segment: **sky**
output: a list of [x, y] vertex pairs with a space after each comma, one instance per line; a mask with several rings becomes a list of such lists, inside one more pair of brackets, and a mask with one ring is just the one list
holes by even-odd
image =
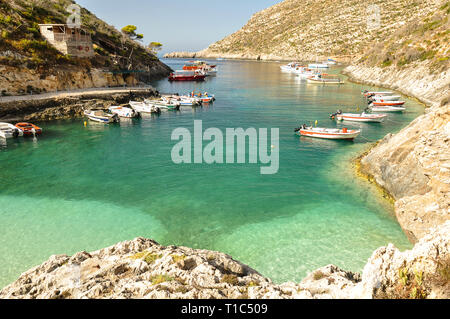
[[196, 51], [206, 48], [211, 44], [240, 29], [250, 18], [253, 14], [282, 1], [280, 0], [193, 0], [189, 1], [183, 0], [79, 0], [75, 1], [93, 13], [99, 18], [114, 26], [119, 30], [124, 26], [131, 24], [137, 26], [137, 33], [144, 33], [144, 43], [159, 42], [163, 44], [162, 54], [174, 51]]

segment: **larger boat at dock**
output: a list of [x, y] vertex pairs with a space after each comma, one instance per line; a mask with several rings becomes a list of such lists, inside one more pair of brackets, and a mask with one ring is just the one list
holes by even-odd
[[169, 76], [169, 81], [204, 81], [207, 75], [201, 70], [188, 71], [186, 70], [179, 70], [172, 73]]

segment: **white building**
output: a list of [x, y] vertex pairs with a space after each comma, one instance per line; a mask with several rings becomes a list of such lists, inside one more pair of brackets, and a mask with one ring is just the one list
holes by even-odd
[[43, 37], [59, 51], [62, 53], [77, 57], [90, 57], [94, 56], [94, 53], [92, 41], [90, 33], [82, 28], [74, 28], [64, 24], [39, 24], [40, 30]]

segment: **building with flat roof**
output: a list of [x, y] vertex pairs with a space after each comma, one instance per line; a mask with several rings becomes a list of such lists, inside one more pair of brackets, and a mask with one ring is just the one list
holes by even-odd
[[59, 51], [62, 53], [77, 57], [94, 57], [94, 52], [91, 36], [89, 32], [82, 28], [72, 27], [65, 24], [39, 24], [40, 30], [43, 37]]

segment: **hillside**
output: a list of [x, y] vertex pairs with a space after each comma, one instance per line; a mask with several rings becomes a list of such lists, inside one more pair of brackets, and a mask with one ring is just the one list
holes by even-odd
[[[91, 34], [95, 52], [95, 56], [90, 59], [77, 58], [62, 54], [45, 41], [40, 33], [38, 24], [66, 23], [69, 14], [65, 9], [71, 4], [76, 2], [69, 0], [5, 0], [0, 2], [0, 93], [4, 95], [61, 90], [67, 89], [122, 85], [126, 83], [135, 84], [139, 81], [146, 81], [153, 77], [167, 75], [170, 69], [144, 48], [141, 44], [126, 37], [122, 33], [98, 18], [86, 9], [82, 8], [81, 13], [82, 24]], [[123, 70], [140, 71], [124, 73]]]
[[[339, 2], [328, 0], [287, 0], [255, 14], [242, 29], [211, 45], [206, 49], [194, 54], [198, 57], [216, 57], [261, 59], [268, 60], [293, 59], [311, 61], [331, 56], [348, 61], [359, 56], [368, 48], [377, 44], [382, 45], [388, 37], [392, 35], [408, 22], [424, 20], [445, 2], [437, 0], [394, 0], [390, 1], [382, 0], [373, 2], [379, 7], [379, 27], [372, 23], [378, 21], [373, 14], [377, 12], [377, 7], [371, 7], [365, 0], [344, 0]], [[194, 55], [185, 53], [178, 54], [174, 53], [167, 56]]]

